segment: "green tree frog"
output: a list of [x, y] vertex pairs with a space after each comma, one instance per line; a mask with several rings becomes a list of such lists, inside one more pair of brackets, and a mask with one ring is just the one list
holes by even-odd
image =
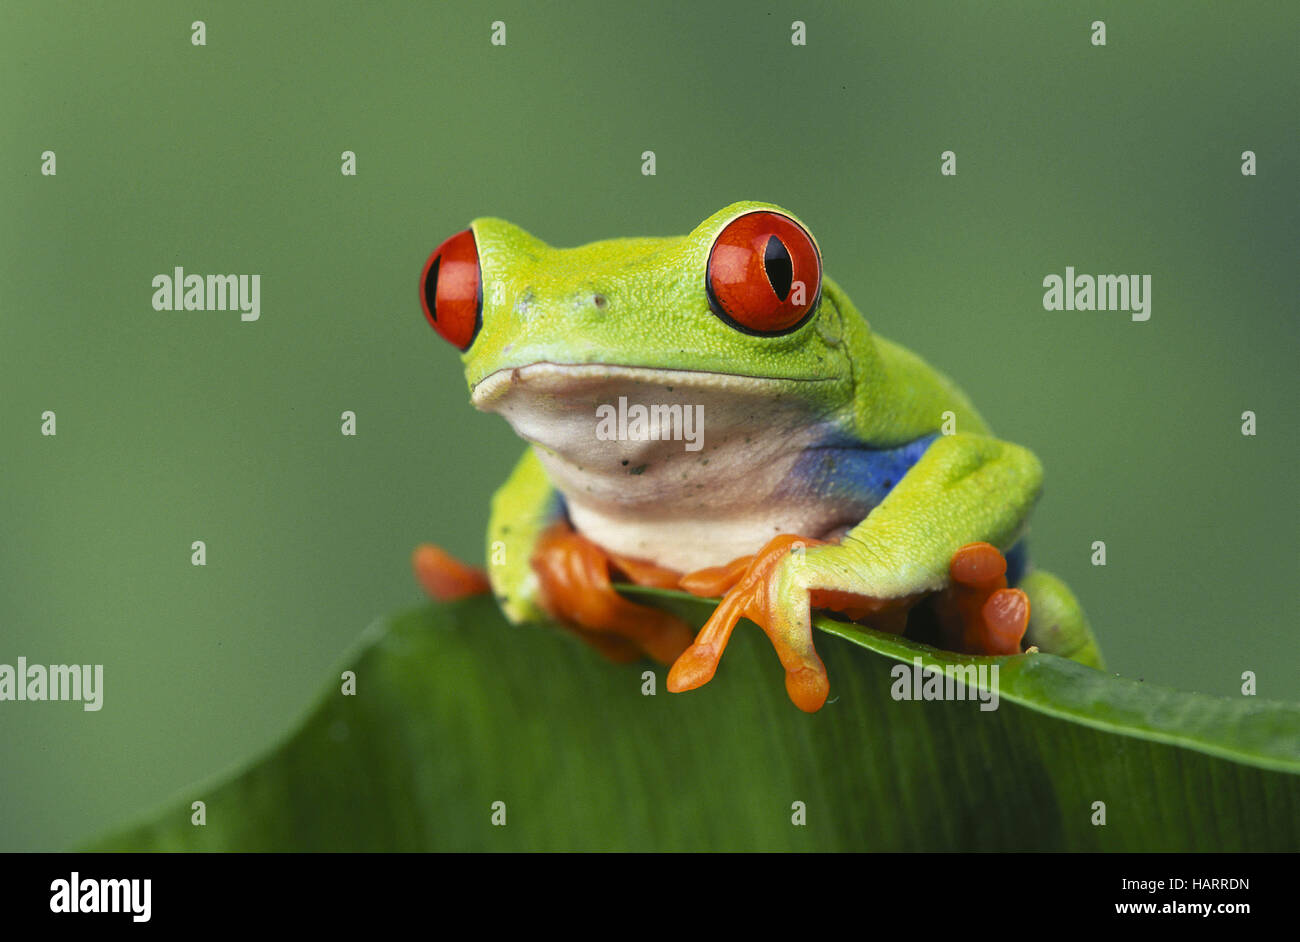
[[[1027, 570], [1022, 536], [1041, 487], [1041, 464], [1028, 449], [994, 438], [963, 392], [914, 354], [876, 334], [840, 287], [822, 272], [822, 253], [810, 231], [795, 215], [770, 203], [738, 202], [711, 215], [684, 237], [615, 239], [559, 250], [500, 218], [480, 218], [432, 252], [421, 275], [421, 299], [428, 323], [460, 352], [473, 406], [502, 415], [529, 446], [491, 503], [487, 578], [427, 545], [416, 549], [415, 570], [431, 593], [444, 597], [490, 587], [510, 621], [557, 620], [614, 659], [651, 657], [671, 666], [666, 686], [680, 692], [709, 682], [740, 617], [764, 629], [785, 669], [788, 695], [799, 708], [816, 712], [828, 698], [829, 678], [815, 647], [810, 612], [818, 610], [971, 654], [1016, 654], [1035, 647], [1100, 667], [1100, 656], [1084, 614], [1068, 587], [1048, 572]], [[698, 635], [674, 615], [618, 594], [619, 581], [682, 589], [722, 600]]]

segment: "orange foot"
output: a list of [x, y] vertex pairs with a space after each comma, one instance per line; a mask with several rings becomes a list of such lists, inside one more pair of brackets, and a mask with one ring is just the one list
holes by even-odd
[[[675, 661], [666, 685], [671, 692], [695, 689], [712, 679], [734, 628], [741, 616], [750, 619], [764, 629], [787, 671], [786, 686], [791, 700], [804, 711], [815, 712], [824, 704], [829, 688], [825, 669], [813, 646], [808, 609], [832, 610], [885, 631], [900, 635], [906, 628], [909, 611], [925, 594], [885, 599], [836, 590], [809, 590], [806, 601], [779, 598], [776, 576], [779, 565], [796, 545], [815, 546], [825, 542], [786, 534], [774, 538], [755, 556], [738, 558], [726, 566], [698, 570], [681, 578], [680, 587], [698, 596], [724, 597], [691, 646]], [[1029, 602], [1024, 592], [1006, 587], [1006, 561], [1000, 552], [985, 542], [960, 547], [950, 562], [951, 587], [938, 595], [936, 603], [947, 649], [976, 654], [1017, 654], [1028, 622]]]
[[963, 653], [982, 655], [1017, 655], [1028, 624], [1030, 609], [1028, 596], [1022, 590], [1006, 588], [1006, 558], [989, 543], [969, 543], [957, 550], [950, 563], [951, 587], [939, 595], [936, 607], [946, 648]]
[[611, 583], [611, 569], [639, 584], [675, 588], [680, 574], [649, 563], [609, 553], [573, 530], [568, 523], [561, 521], [550, 526], [539, 538], [531, 562], [540, 584], [539, 602], [550, 615], [573, 630], [603, 653], [615, 661], [629, 661], [647, 655], [665, 664], [672, 663], [691, 642], [692, 632], [687, 623], [662, 610], [629, 602], [615, 591]]
[[823, 542], [785, 533], [772, 539], [755, 556], [738, 558], [726, 566], [706, 568], [686, 575], [680, 581], [680, 587], [696, 595], [712, 597], [722, 594], [722, 600], [688, 649], [677, 659], [669, 673], [667, 687], [672, 693], [695, 689], [712, 679], [734, 628], [742, 616], [763, 628], [786, 670], [786, 688], [791, 700], [805, 712], [816, 712], [824, 703], [830, 690], [826, 670], [813, 645], [808, 608], [814, 601], [812, 592], [801, 612], [780, 604], [776, 582], [778, 567], [798, 544], [815, 547]]
[[435, 545], [421, 543], [412, 553], [412, 564], [416, 578], [429, 595], [438, 601], [450, 601], [466, 597], [490, 592], [490, 585], [484, 572], [478, 568], [466, 565]]

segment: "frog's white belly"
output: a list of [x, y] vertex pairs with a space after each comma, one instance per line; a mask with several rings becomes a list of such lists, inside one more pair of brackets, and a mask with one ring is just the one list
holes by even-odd
[[[807, 404], [773, 380], [725, 375], [598, 365], [566, 366], [542, 363], [492, 375], [473, 390], [475, 406], [502, 414], [522, 437], [531, 442], [556, 488], [564, 495], [573, 526], [604, 548], [684, 572], [724, 563], [755, 552], [779, 532], [818, 538], [835, 538], [862, 519], [871, 508], [860, 498], [819, 492], [814, 485], [802, 486], [795, 466], [806, 450], [824, 440], [834, 417], [815, 414]], [[638, 429], [636, 405], [660, 419]]]
[[787, 505], [772, 507], [736, 508], [733, 513], [706, 518], [700, 516], [658, 520], [613, 516], [595, 508], [571, 501], [569, 505], [571, 519], [577, 529], [598, 544], [614, 552], [651, 561], [681, 572], [725, 564], [738, 557], [753, 554], [775, 535], [785, 533], [825, 538], [841, 536], [846, 527], [823, 507]]

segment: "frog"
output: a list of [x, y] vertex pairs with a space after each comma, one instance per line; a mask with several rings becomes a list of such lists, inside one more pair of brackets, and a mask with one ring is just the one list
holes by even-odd
[[[774, 203], [741, 200], [708, 216], [684, 237], [619, 237], [558, 249], [499, 217], [480, 217], [431, 251], [419, 278], [424, 319], [458, 353], [473, 407], [503, 417], [527, 446], [490, 503], [487, 571], [461, 563], [432, 543], [419, 545], [412, 555], [416, 576], [437, 599], [491, 591], [508, 622], [559, 624], [616, 662], [651, 659], [670, 667], [665, 686], [678, 694], [712, 681], [737, 624], [750, 621], [765, 633], [784, 670], [787, 697], [804, 712], [817, 713], [829, 699], [830, 679], [816, 648], [813, 623], [819, 614], [973, 656], [1029, 656], [1046, 651], [1100, 669], [1101, 653], [1079, 601], [1059, 577], [1029, 565], [1024, 534], [1042, 490], [1043, 466], [1028, 448], [996, 438], [962, 389], [918, 355], [876, 333], [842, 288], [823, 272], [821, 246], [801, 219]], [[632, 585], [682, 591], [717, 603], [699, 631]]]

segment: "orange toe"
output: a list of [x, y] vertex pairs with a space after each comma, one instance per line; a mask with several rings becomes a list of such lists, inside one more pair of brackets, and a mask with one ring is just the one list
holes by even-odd
[[1002, 580], [1000, 584], [1005, 587], [1006, 560], [1000, 551], [987, 542], [979, 542], [963, 545], [954, 554], [950, 562], [949, 572], [952, 580], [958, 584], [974, 588], [992, 586]]
[[812, 713], [819, 711], [826, 701], [829, 691], [829, 684], [826, 670], [818, 661], [818, 668], [806, 667], [793, 671], [787, 672], [785, 684], [789, 698], [802, 711]]
[[983, 645], [989, 654], [1006, 655], [1019, 653], [1021, 643], [1027, 628], [1029, 617], [1029, 601], [1026, 593], [1018, 589], [1001, 588], [995, 591], [988, 597], [981, 609], [983, 625]]
[[427, 593], [433, 598], [440, 601], [449, 601], [490, 592], [490, 585], [486, 575], [481, 569], [464, 564], [437, 546], [429, 544], [420, 544], [412, 553], [412, 565], [416, 578]]
[[687, 648], [674, 662], [667, 678], [666, 687], [671, 692], [683, 692], [697, 688], [709, 682], [715, 674], [722, 652], [712, 645], [696, 643]]
[[1005, 556], [992, 545], [983, 542], [964, 545], [955, 552], [950, 563], [951, 586], [939, 596], [936, 607], [942, 626], [945, 647], [964, 653], [989, 656], [1017, 654], [1029, 622], [1029, 598], [1022, 590], [1007, 588]]

